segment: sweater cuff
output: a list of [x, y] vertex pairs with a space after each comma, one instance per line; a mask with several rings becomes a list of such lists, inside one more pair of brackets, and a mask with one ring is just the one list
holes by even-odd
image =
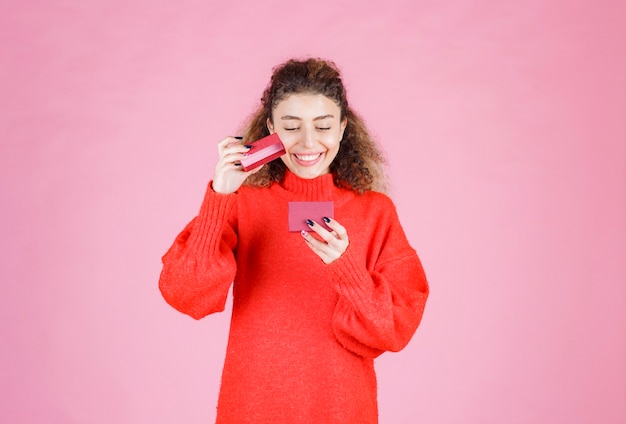
[[334, 287], [340, 296], [344, 297], [354, 306], [358, 309], [363, 305], [371, 303], [373, 288], [373, 281], [364, 263], [359, 262], [355, 257], [346, 251], [339, 259], [329, 265], [329, 267], [334, 277]]
[[197, 231], [198, 237], [194, 242], [195, 248], [210, 252], [214, 252], [219, 246], [224, 226], [227, 221], [232, 209], [236, 202], [237, 197], [236, 193], [228, 194], [219, 194], [212, 189], [212, 181], [209, 182], [201, 208], [197, 218]]

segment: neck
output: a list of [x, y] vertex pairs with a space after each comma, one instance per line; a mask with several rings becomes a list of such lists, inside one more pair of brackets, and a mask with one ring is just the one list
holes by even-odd
[[334, 187], [333, 174], [325, 174], [313, 179], [305, 179], [298, 176], [286, 169], [283, 179], [280, 184], [284, 189], [288, 191], [303, 197], [304, 199], [317, 200], [331, 199]]

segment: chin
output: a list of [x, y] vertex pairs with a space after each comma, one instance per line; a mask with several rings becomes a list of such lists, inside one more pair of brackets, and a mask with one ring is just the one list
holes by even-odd
[[306, 179], [313, 179], [325, 174], [328, 173], [318, 167], [312, 168], [306, 168], [295, 166], [287, 166], [290, 172], [301, 178]]

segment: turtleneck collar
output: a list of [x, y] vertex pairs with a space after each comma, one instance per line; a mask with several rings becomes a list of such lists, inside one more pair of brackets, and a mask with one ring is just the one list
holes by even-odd
[[331, 200], [333, 197], [333, 192], [335, 188], [333, 177], [331, 173], [323, 175], [313, 179], [304, 179], [287, 170], [286, 170], [283, 179], [280, 183], [280, 186], [287, 191], [302, 198], [304, 200], [309, 200], [313, 201], [318, 200]]

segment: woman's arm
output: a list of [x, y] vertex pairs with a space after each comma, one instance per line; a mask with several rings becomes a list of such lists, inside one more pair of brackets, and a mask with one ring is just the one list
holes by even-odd
[[240, 161], [250, 147], [242, 144], [241, 137], [227, 136], [217, 144], [219, 158], [216, 165], [213, 181], [209, 185], [199, 214], [179, 235], [172, 246], [163, 258], [163, 268], [159, 283], [160, 290], [168, 303], [176, 309], [193, 317], [199, 319], [211, 313], [223, 311], [230, 286], [236, 274], [236, 261], [234, 253], [237, 243], [236, 201], [237, 191], [247, 177], [261, 168], [244, 173]]
[[165, 300], [176, 309], [197, 319], [201, 318], [211, 313], [223, 311], [230, 286], [236, 273], [236, 263], [234, 252], [237, 244], [236, 225], [236, 202], [237, 194], [220, 194], [215, 192], [209, 184], [200, 212], [177, 237], [174, 243], [162, 259], [163, 267], [160, 277], [159, 287]]
[[415, 251], [409, 244], [397, 218], [395, 208], [391, 207], [385, 217], [377, 222], [376, 237], [370, 243], [368, 257], [376, 259], [365, 265], [349, 247], [343, 255], [329, 266], [335, 281], [335, 288], [339, 295], [333, 318], [333, 326], [336, 337], [345, 348], [364, 357], [375, 357], [386, 351], [399, 351], [407, 345], [420, 323], [429, 291], [427, 280], [421, 263]]

